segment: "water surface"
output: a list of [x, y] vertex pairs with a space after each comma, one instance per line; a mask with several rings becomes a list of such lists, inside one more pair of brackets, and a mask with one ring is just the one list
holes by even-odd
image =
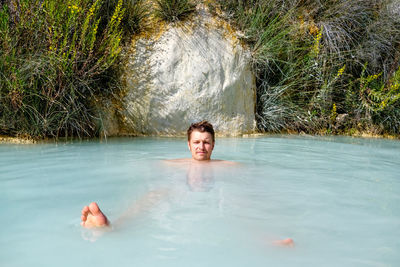
[[[335, 137], [312, 137], [270, 136], [253, 138], [218, 138], [212, 157], [239, 162], [240, 166], [200, 173], [202, 177], [189, 181], [186, 169], [162, 163], [164, 159], [190, 157], [186, 141], [179, 138], [142, 138], [110, 139], [106, 142], [89, 141], [27, 145], [0, 145], [0, 266], [172, 266], [398, 266], [400, 262], [400, 243], [398, 238], [400, 229], [400, 141]], [[95, 200], [113, 223], [148, 196], [149, 192], [168, 192], [157, 201], [152, 202], [107, 233], [86, 230], [80, 227], [80, 209]], [[292, 237], [297, 245], [293, 248], [283, 248], [270, 245], [273, 240]]]

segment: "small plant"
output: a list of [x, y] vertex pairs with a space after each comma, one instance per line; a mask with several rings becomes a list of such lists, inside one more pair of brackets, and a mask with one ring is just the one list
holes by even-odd
[[171, 22], [175, 22], [187, 18], [193, 11], [194, 13], [195, 7], [197, 5], [193, 4], [190, 0], [156, 0], [156, 4], [157, 6], [155, 11], [157, 16], [163, 20]]
[[[149, 7], [146, 0], [124, 0], [121, 2], [124, 13], [122, 17], [120, 25], [123, 32], [122, 38], [125, 39], [133, 34], [140, 32], [145, 26], [145, 21], [149, 14]], [[108, 0], [104, 1], [99, 11], [101, 19], [100, 24], [100, 28], [105, 27], [110, 19], [112, 18], [115, 8], [118, 4], [118, 0]]]
[[149, 15], [148, 11], [148, 7], [145, 2], [145, 0], [124, 0], [126, 1], [125, 6], [125, 15], [122, 20], [121, 24], [124, 30], [125, 34], [132, 34], [140, 32], [145, 26], [144, 24], [145, 20]]
[[365, 76], [365, 68], [360, 79], [360, 95], [363, 106], [364, 109], [369, 112], [379, 112], [399, 103], [400, 101], [400, 90], [399, 86], [400, 82], [400, 67], [394, 74], [392, 78], [386, 83], [378, 78], [380, 78], [382, 73], [371, 75]]

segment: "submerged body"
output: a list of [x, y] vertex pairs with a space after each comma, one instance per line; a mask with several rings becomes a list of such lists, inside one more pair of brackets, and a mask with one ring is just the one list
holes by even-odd
[[[214, 148], [215, 142], [214, 131], [211, 124], [205, 121], [196, 124], [192, 124], [188, 130], [188, 147], [191, 153], [192, 158], [165, 160], [164, 162], [169, 165], [173, 165], [179, 168], [185, 169], [187, 174], [187, 185], [191, 191], [204, 192], [211, 190], [209, 186], [214, 179], [213, 170], [219, 168], [238, 166], [239, 164], [231, 161], [217, 160], [210, 159]], [[171, 193], [169, 189], [161, 189], [156, 191], [152, 191], [133, 204], [132, 208], [122, 215], [116, 220], [118, 224], [126, 219], [138, 214], [144, 209], [150, 208]], [[81, 221], [81, 225], [86, 228], [101, 227], [108, 227], [110, 223], [106, 216], [100, 209], [97, 203], [93, 202], [88, 206], [85, 206], [82, 210]], [[276, 245], [288, 246], [290, 247], [294, 246], [294, 241], [290, 238], [279, 240], [272, 242]]]

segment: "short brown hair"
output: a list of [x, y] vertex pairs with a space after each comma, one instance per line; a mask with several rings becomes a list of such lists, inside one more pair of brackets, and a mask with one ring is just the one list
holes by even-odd
[[212, 136], [212, 141], [215, 142], [215, 133], [212, 124], [205, 120], [195, 123], [192, 123], [188, 129], [187, 131], [188, 141], [190, 141], [191, 133], [196, 130], [196, 131], [203, 132], [207, 132], [211, 134]]

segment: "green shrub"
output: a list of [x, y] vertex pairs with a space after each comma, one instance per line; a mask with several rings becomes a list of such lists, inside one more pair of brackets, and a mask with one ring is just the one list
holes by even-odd
[[372, 120], [375, 124], [380, 125], [382, 130], [391, 133], [400, 133], [400, 115], [399, 111], [400, 105], [400, 67], [396, 70], [391, 78], [386, 81], [381, 78], [383, 73], [365, 76], [366, 65], [360, 79], [360, 83], [359, 93], [361, 101], [361, 106], [360, 111], [371, 117]]
[[[400, 52], [400, 16], [392, 11], [396, 2], [389, 0], [357, 0], [353, 1], [341, 0], [320, 1], [316, 0], [303, 1], [261, 0], [221, 0], [211, 5], [214, 9], [219, 8], [223, 11], [222, 15], [244, 33], [243, 38], [250, 46], [257, 85], [257, 125], [260, 130], [267, 131], [295, 130], [313, 133], [324, 131], [335, 133], [339, 128], [337, 118], [342, 114], [349, 118], [344, 126], [349, 130], [356, 128], [364, 129], [375, 128], [394, 133], [399, 133], [398, 91], [390, 89], [388, 84], [393, 84], [399, 67]], [[364, 80], [379, 72], [379, 80], [369, 82], [367, 88]], [[368, 65], [368, 70], [363, 67]]]
[[96, 95], [112, 93], [103, 84], [104, 80], [109, 80], [109, 71], [115, 64], [121, 50], [120, 45], [122, 33], [120, 25], [124, 11], [121, 0], [116, 3], [112, 17], [100, 28], [101, 15], [100, 11], [103, 1], [97, 0], [73, 0], [69, 1], [55, 0], [36, 1], [20, 0], [18, 4], [18, 19], [10, 19], [12, 15], [5, 4], [0, 12], [0, 25], [1, 37], [0, 46], [0, 132], [8, 134], [28, 134], [32, 136], [54, 136], [67, 135], [90, 136], [96, 133], [96, 120], [98, 120], [93, 104]]

